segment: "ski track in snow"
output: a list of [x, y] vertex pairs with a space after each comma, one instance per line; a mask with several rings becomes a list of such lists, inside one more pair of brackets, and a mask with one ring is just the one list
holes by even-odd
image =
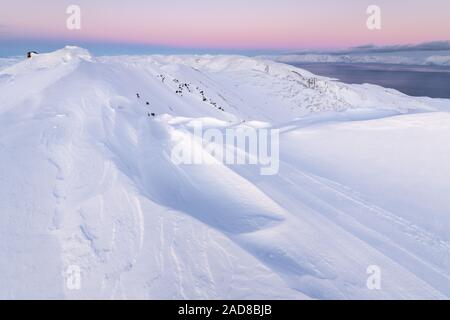
[[[382, 149], [390, 140], [410, 144], [415, 142], [401, 137], [408, 130], [444, 139], [450, 131], [449, 100], [413, 98], [392, 90], [370, 85], [345, 85], [296, 68], [259, 59], [227, 56], [191, 56], [93, 57], [82, 48], [68, 47], [62, 50], [0, 68], [0, 154], [3, 164], [0, 170], [0, 283], [0, 298], [215, 299], [429, 299], [450, 297], [450, 239], [444, 229], [450, 225], [450, 216], [440, 214], [450, 209], [450, 203], [442, 198], [436, 204], [429, 200], [433, 193], [425, 193], [416, 211], [405, 211], [400, 193], [412, 192], [408, 185], [396, 185], [401, 178], [375, 175], [386, 187], [399, 192], [398, 201], [388, 198], [382, 202], [370, 186], [351, 180], [353, 165], [342, 165], [342, 157], [351, 163], [355, 155], [363, 157], [366, 166], [354, 168], [362, 174], [372, 174], [383, 159]], [[194, 120], [219, 130], [263, 124], [281, 130], [281, 163], [279, 175], [261, 177], [257, 166], [226, 166], [220, 163], [199, 166], [175, 165], [169, 156], [175, 142], [192, 140]], [[450, 173], [445, 165], [450, 159], [448, 144], [430, 144], [430, 152], [427, 159], [434, 170], [426, 183], [435, 182], [433, 192], [443, 194], [450, 187], [444, 183]], [[382, 290], [368, 290], [366, 268], [377, 264], [382, 270]], [[71, 290], [65, 285], [67, 267], [77, 265], [82, 270], [80, 290]], [[373, 144], [376, 150], [366, 155], [350, 148], [354, 142], [345, 135], [348, 130], [356, 130], [365, 146]], [[328, 133], [336, 144], [349, 145], [348, 154], [323, 146]], [[423, 211], [441, 224], [421, 223]], [[387, 138], [377, 134], [391, 130], [394, 122], [396, 130]], [[336, 152], [336, 167], [328, 160], [333, 156], [324, 152]], [[413, 183], [428, 177], [419, 173]], [[406, 162], [408, 157], [399, 153], [398, 158]], [[375, 129], [363, 127], [368, 120]], [[312, 87], [307, 83], [313, 78], [316, 84]], [[417, 174], [413, 166], [409, 174]]]

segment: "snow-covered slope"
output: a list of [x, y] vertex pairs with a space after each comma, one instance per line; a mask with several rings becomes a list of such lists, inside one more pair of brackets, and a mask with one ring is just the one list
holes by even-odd
[[[394, 90], [368, 85], [345, 85], [290, 66], [262, 60], [233, 56], [165, 56], [93, 57], [82, 48], [68, 47], [53, 53], [40, 55], [0, 70], [0, 298], [136, 298], [335, 299], [450, 298], [450, 167], [450, 125], [450, 101], [408, 97]], [[273, 176], [262, 176], [256, 166], [228, 166], [217, 161], [203, 165], [175, 165], [170, 156], [173, 144], [194, 141], [192, 132], [200, 124], [223, 131], [228, 128], [268, 127], [281, 129], [280, 172]], [[382, 272], [381, 291], [367, 288], [367, 267], [377, 265]], [[76, 290], [67, 285], [67, 270], [74, 266], [81, 267], [81, 288]]]
[[1, 70], [14, 64], [18, 62], [19, 62], [19, 58], [0, 58], [0, 70]]

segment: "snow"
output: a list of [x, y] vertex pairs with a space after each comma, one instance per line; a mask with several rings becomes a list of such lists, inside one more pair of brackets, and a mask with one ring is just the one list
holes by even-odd
[[0, 57], [0, 71], [18, 62], [19, 62], [19, 58], [4, 58]]
[[437, 55], [435, 56], [431, 56], [427, 58], [425, 63], [428, 64], [435, 65], [450, 66], [450, 55], [443, 56], [441, 55]]
[[[234, 56], [142, 56], [94, 57], [82, 48], [67, 47], [54, 53], [42, 54], [0, 69], [0, 160], [0, 298], [229, 299], [448, 299], [450, 295], [450, 170], [450, 126], [450, 100], [409, 97], [394, 90], [371, 85], [347, 85], [289, 66], [265, 60]], [[203, 165], [175, 165], [169, 156], [175, 143], [193, 141], [193, 131], [200, 126], [218, 129], [245, 127], [281, 129], [280, 170], [276, 176], [262, 176], [257, 166], [225, 165], [217, 160]], [[368, 266], [378, 265], [382, 272], [382, 290], [369, 290], [366, 284]], [[80, 290], [72, 290], [66, 284], [67, 268], [79, 265], [82, 273]], [[197, 144], [198, 152], [206, 152]]]
[[289, 54], [266, 56], [260, 58], [270, 59], [279, 62], [290, 63], [370, 63], [387, 64], [410, 65], [423, 65], [446, 66], [450, 66], [450, 51], [412, 51], [408, 52], [398, 52], [376, 53], [360, 53], [338, 54], [316, 53]]

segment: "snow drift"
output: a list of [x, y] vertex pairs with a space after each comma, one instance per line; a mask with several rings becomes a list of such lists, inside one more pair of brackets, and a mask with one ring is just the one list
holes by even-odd
[[[450, 143], [450, 101], [441, 99], [412, 98], [393, 90], [371, 85], [347, 85], [289, 66], [263, 60], [234, 56], [151, 56], [93, 57], [85, 50], [73, 46], [42, 55], [0, 69], [0, 290], [0, 298], [82, 298], [297, 299], [407, 299], [412, 298], [445, 299], [450, 297]], [[212, 165], [174, 165], [169, 154], [174, 141], [191, 140], [193, 127], [199, 123], [214, 128], [265, 126], [281, 129], [280, 172], [274, 176], [260, 176], [257, 168], [250, 166], [228, 166], [218, 162]], [[382, 273], [380, 291], [367, 288], [367, 267], [377, 265]], [[81, 285], [77, 291], [67, 286], [67, 271], [73, 265], [81, 269]]]

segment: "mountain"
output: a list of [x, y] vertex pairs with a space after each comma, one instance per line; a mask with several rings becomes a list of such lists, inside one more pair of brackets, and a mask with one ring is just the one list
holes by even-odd
[[266, 59], [270, 59], [278, 62], [289, 63], [370, 63], [385, 64], [408, 65], [444, 66], [450, 66], [450, 51], [437, 51], [433, 52], [425, 51], [411, 52], [395, 52], [383, 53], [343, 54], [312, 53], [292, 54], [268, 56], [260, 57]]
[[[371, 85], [346, 85], [285, 64], [238, 56], [135, 56], [95, 57], [82, 48], [69, 47], [0, 68], [0, 284], [0, 299], [26, 298], [249, 299], [448, 299], [450, 295], [450, 187], [449, 100], [409, 97], [394, 90]], [[215, 129], [219, 133], [233, 130], [280, 130], [279, 171], [272, 175], [262, 175], [259, 165], [227, 165], [208, 154], [208, 149], [194, 135], [199, 128]], [[211, 161], [201, 164], [176, 164], [172, 158], [174, 146], [189, 146]], [[380, 269], [380, 291], [366, 286], [374, 266]], [[73, 284], [73, 270], [81, 271], [79, 286]], [[227, 150], [245, 153], [230, 143]]]

